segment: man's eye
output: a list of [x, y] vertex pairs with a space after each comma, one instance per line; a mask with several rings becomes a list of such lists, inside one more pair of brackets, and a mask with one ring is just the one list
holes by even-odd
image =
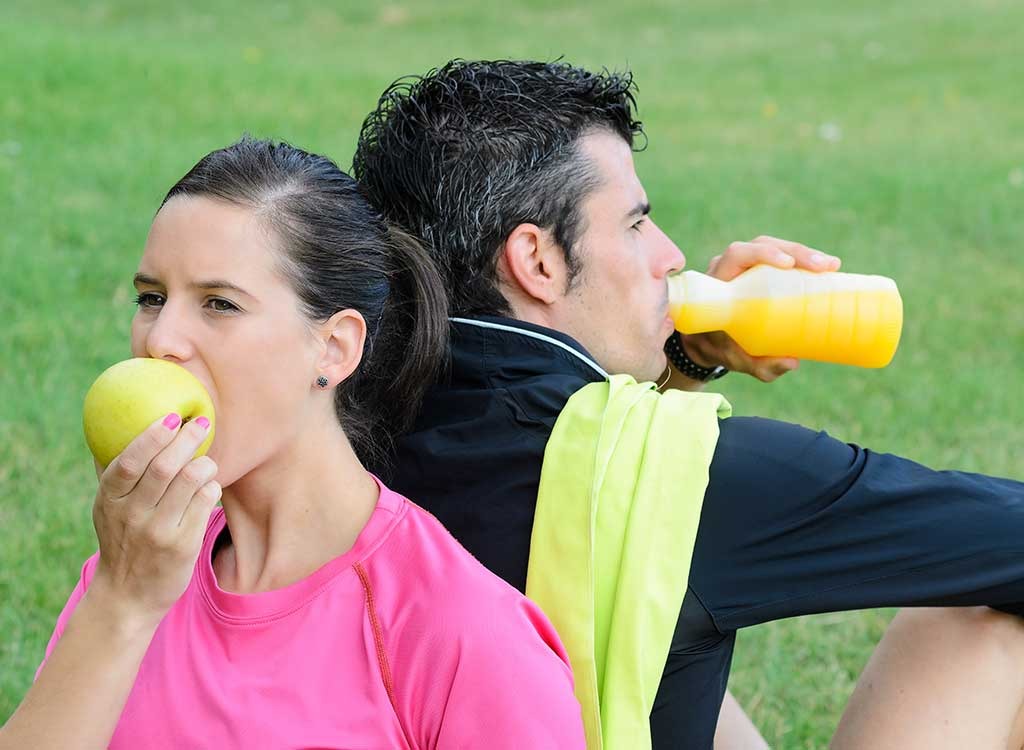
[[231, 312], [238, 311], [238, 308], [233, 303], [221, 298], [211, 298], [207, 304], [209, 308], [217, 312]]
[[163, 306], [163, 298], [161, 295], [150, 292], [144, 292], [139, 294], [138, 294], [135, 300], [136, 305], [141, 308], [150, 308]]

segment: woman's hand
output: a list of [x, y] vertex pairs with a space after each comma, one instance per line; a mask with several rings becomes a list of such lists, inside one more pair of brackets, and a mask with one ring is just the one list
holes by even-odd
[[[801, 244], [768, 236], [760, 236], [750, 242], [733, 242], [723, 254], [714, 257], [709, 264], [707, 274], [724, 281], [729, 281], [755, 265], [764, 264], [786, 269], [797, 268], [818, 272], [838, 271], [842, 261], [837, 257], [825, 254]], [[724, 332], [716, 331], [707, 333], [683, 335], [684, 346], [687, 353], [696, 363], [707, 368], [722, 365], [732, 371], [746, 373], [768, 383], [799, 366], [799, 359], [784, 357], [757, 357], [749, 355]]]
[[55, 647], [18, 709], [0, 730], [0, 750], [49, 747], [71, 750], [92, 750], [108, 746], [158, 624], [189, 585], [209, 517], [221, 493], [214, 462], [207, 457], [191, 458], [205, 438], [210, 423], [202, 417], [182, 426], [180, 416], [172, 414], [148, 427], [101, 474], [93, 514], [100, 550], [96, 573]]
[[209, 422], [204, 416], [183, 425], [178, 414], [169, 414], [139, 435], [102, 473], [92, 513], [100, 550], [96, 574], [86, 595], [94, 599], [101, 597], [116, 615], [135, 621], [158, 623], [185, 591], [191, 579], [209, 517], [221, 495], [221, 487], [214, 479], [218, 466], [207, 456], [191, 459], [209, 430]]

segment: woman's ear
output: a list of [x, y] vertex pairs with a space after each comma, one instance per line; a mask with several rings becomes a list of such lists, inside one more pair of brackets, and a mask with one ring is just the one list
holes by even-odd
[[353, 309], [346, 309], [336, 313], [319, 327], [323, 347], [318, 363], [318, 374], [326, 378], [328, 383], [325, 387], [333, 388], [351, 376], [359, 365], [362, 357], [367, 330], [365, 320], [359, 312]]
[[507, 296], [523, 300], [530, 304], [550, 305], [562, 297], [567, 291], [568, 273], [563, 250], [555, 241], [551, 233], [533, 224], [525, 223], [517, 226], [507, 237], [499, 261], [499, 272], [510, 292]]

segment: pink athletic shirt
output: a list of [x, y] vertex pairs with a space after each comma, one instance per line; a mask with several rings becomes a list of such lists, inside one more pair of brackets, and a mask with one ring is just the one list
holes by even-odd
[[[351, 550], [295, 584], [269, 592], [241, 595], [219, 589], [211, 566], [213, 543], [226, 524], [222, 508], [213, 512], [190, 586], [161, 622], [146, 653], [109, 747], [113, 750], [156, 748], [229, 750], [346, 749], [582, 749], [585, 745], [581, 718], [566, 654], [555, 632], [538, 607], [478, 563], [430, 514], [381, 484], [377, 507]], [[85, 562], [80, 580], [61, 614], [46, 653], [48, 658], [95, 573], [98, 553]]]

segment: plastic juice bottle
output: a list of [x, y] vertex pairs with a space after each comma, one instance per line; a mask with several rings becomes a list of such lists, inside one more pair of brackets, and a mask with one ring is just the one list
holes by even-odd
[[882, 276], [841, 273], [817, 273], [793, 269], [788, 270], [762, 265], [750, 269], [728, 283], [694, 271], [688, 271], [669, 277], [670, 314], [678, 331], [689, 334], [723, 329], [749, 354], [757, 356], [786, 356], [876, 368], [887, 366], [895, 353], [901, 333], [903, 316], [902, 301], [894, 281]]

